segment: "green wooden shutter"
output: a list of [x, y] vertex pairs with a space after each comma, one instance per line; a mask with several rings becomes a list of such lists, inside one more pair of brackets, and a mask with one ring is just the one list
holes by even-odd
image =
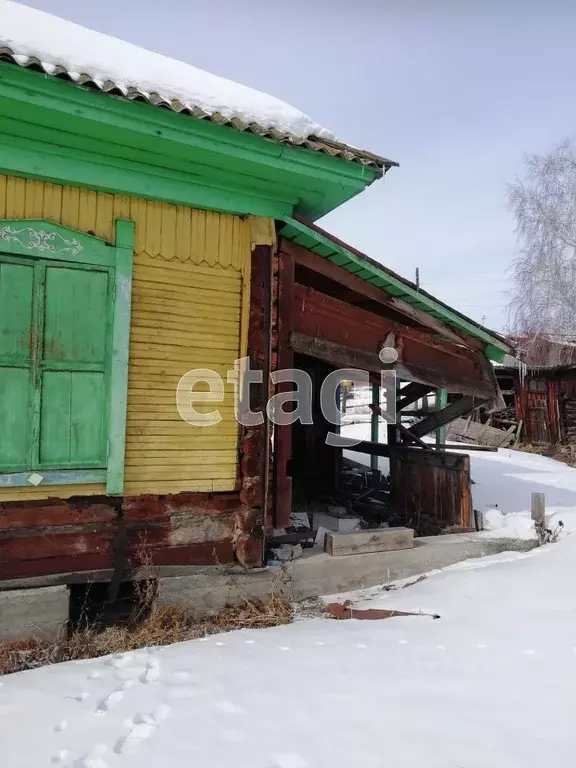
[[111, 270], [35, 260], [27, 263], [1, 256], [0, 265], [0, 471], [9, 471], [106, 467], [108, 448], [108, 395], [110, 380], [110, 345], [112, 310], [112, 291]]
[[0, 486], [105, 482], [107, 493], [121, 493], [123, 489], [133, 244], [135, 228], [132, 221], [116, 220], [114, 246], [101, 239], [42, 219], [0, 220]]
[[46, 265], [43, 283], [43, 341], [39, 356], [41, 377], [38, 469], [106, 467], [109, 375], [108, 352], [111, 323], [111, 282], [108, 270], [99, 270], [52, 263]]
[[26, 469], [29, 465], [31, 421], [30, 416], [33, 338], [32, 331], [34, 274], [33, 265], [14, 259], [1, 258], [0, 263], [0, 471], [13, 471]]

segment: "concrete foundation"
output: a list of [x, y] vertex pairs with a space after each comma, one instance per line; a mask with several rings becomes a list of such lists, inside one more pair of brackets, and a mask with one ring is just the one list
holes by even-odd
[[[487, 539], [476, 533], [415, 538], [413, 548], [409, 549], [334, 557], [317, 549], [305, 550], [304, 556], [281, 567], [272, 567], [248, 571], [238, 566], [174, 566], [138, 569], [129, 575], [130, 579], [158, 578], [158, 598], [159, 602], [183, 605], [198, 616], [214, 614], [228, 604], [237, 604], [247, 600], [265, 600], [273, 594], [280, 594], [293, 601], [361, 589], [391, 582], [449, 566], [462, 560], [496, 554], [506, 551], [527, 551], [537, 545], [535, 541], [521, 541], [510, 539]], [[0, 641], [34, 635], [52, 639], [64, 631], [68, 618], [69, 604], [67, 584], [82, 581], [108, 581], [111, 574], [86, 572], [6, 582], [0, 582]], [[45, 585], [50, 578], [52, 586]]]
[[506, 551], [527, 551], [536, 546], [536, 541], [521, 541], [509, 539], [487, 539], [473, 535], [451, 535], [417, 538], [412, 549], [335, 557], [315, 549], [306, 550], [303, 557], [279, 567], [270, 568], [256, 573], [214, 574], [201, 573], [159, 578], [159, 600], [166, 602], [183, 604], [199, 613], [214, 613], [226, 605], [248, 599], [263, 599], [274, 593], [281, 594], [294, 601], [370, 587], [413, 576], [451, 565], [462, 560], [496, 554]]
[[425, 573], [432, 570], [443, 568], [463, 560], [496, 554], [506, 551], [528, 551], [537, 545], [536, 541], [524, 541], [509, 539], [487, 539], [474, 535], [453, 534], [441, 536], [415, 538], [413, 549], [336, 557], [323, 553], [310, 553], [299, 560], [289, 564], [288, 568], [293, 578], [295, 600], [356, 590], [391, 582]]
[[0, 641], [4, 641], [27, 637], [36, 637], [50, 641], [56, 640], [65, 633], [69, 612], [69, 598], [67, 586], [53, 586], [31, 589], [0, 591]]
[[199, 616], [216, 614], [227, 605], [234, 605], [247, 600], [266, 600], [273, 594], [275, 587], [275, 571], [280, 575], [281, 568], [275, 568], [252, 573], [248, 571], [241, 574], [221, 572], [201, 573], [179, 576], [160, 577], [159, 581], [157, 599], [160, 603], [183, 605], [194, 614]]

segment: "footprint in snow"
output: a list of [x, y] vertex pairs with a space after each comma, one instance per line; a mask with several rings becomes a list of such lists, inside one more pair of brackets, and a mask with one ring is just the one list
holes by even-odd
[[106, 745], [101, 744], [96, 746], [86, 755], [80, 758], [74, 762], [74, 768], [109, 768], [108, 763], [103, 758], [107, 751]]
[[62, 749], [57, 751], [57, 752], [53, 754], [51, 759], [52, 763], [57, 764], [64, 762], [71, 754], [70, 750], [66, 749]]
[[171, 710], [165, 705], [160, 705], [152, 714], [142, 713], [138, 713], [135, 717], [133, 721], [128, 723], [128, 729], [126, 734], [118, 740], [113, 750], [118, 754], [123, 754], [131, 752], [137, 748], [141, 743], [152, 736], [159, 724], [169, 716]]
[[68, 727], [68, 723], [66, 720], [62, 720], [54, 726], [54, 731], [57, 732], [62, 732]]
[[115, 669], [119, 669], [127, 667], [135, 661], [135, 656], [131, 653], [119, 653], [121, 654], [116, 654], [108, 659], [107, 663]]
[[152, 658], [147, 662], [146, 667], [144, 673], [140, 677], [140, 681], [145, 684], [150, 683], [155, 681], [159, 678], [160, 674], [160, 667], [159, 663], [157, 659]]
[[146, 671], [146, 667], [142, 665], [137, 667], [128, 667], [115, 669], [114, 674], [114, 678], [119, 681], [132, 681], [134, 682], [144, 675]]
[[97, 714], [102, 714], [110, 710], [114, 706], [124, 699], [124, 691], [123, 687], [120, 689], [116, 690], [111, 693], [98, 703], [96, 711]]
[[114, 751], [118, 754], [123, 754], [132, 751], [153, 734], [157, 725], [153, 722], [140, 722], [138, 723], [133, 723], [127, 734], [119, 739], [114, 747]]
[[77, 760], [74, 764], [74, 768], [109, 768], [109, 764], [102, 759], [97, 757], [84, 757]]
[[72, 701], [82, 702], [89, 698], [90, 694], [87, 692], [82, 692], [82, 693], [75, 695], [70, 696], [66, 696], [63, 698], [74, 700]]
[[178, 686], [187, 685], [193, 683], [195, 679], [193, 674], [189, 672], [185, 671], [178, 671], [168, 675], [164, 682], [170, 686]]

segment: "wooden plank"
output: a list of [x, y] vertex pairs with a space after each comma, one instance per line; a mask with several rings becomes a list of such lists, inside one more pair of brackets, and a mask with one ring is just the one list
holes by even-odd
[[43, 327], [44, 317], [45, 289], [46, 281], [46, 264], [39, 263], [34, 266], [34, 293], [32, 326], [35, 331], [32, 335], [31, 366], [32, 381], [31, 386], [31, 401], [30, 414], [31, 428], [30, 451], [27, 467], [35, 467], [39, 465], [40, 451], [40, 425], [41, 401], [41, 391], [42, 381], [40, 364], [42, 359], [43, 335], [39, 330]]
[[546, 514], [545, 495], [544, 493], [537, 492], [533, 492], [531, 496], [531, 519], [538, 523], [545, 523]]
[[441, 411], [436, 411], [428, 417], [419, 422], [411, 428], [412, 434], [418, 437], [421, 437], [432, 432], [441, 426], [480, 406], [485, 401], [469, 396], [464, 396], [453, 402]]
[[[53, 486], [72, 485], [78, 487], [82, 484], [91, 484], [105, 481], [106, 469], [90, 469], [50, 470], [39, 470], [42, 480], [42, 487], [47, 497], [60, 495], [61, 489]], [[29, 481], [31, 472], [28, 470], [24, 472], [0, 473], [0, 489], [13, 488], [24, 488], [28, 489], [32, 487]]]
[[390, 471], [392, 486], [392, 499], [395, 509], [405, 522], [416, 530], [419, 535], [438, 533], [451, 526], [470, 527], [472, 509], [470, 489], [470, 457], [466, 454], [438, 450], [428, 451], [414, 448], [400, 451], [393, 455], [390, 465]]
[[414, 537], [414, 530], [403, 527], [394, 527], [389, 528], [349, 532], [327, 532], [325, 536], [325, 552], [333, 556], [341, 556], [373, 553], [377, 552], [409, 549], [413, 547]]
[[[170, 466], [167, 471], [181, 472], [180, 467], [205, 467], [218, 466], [223, 462], [233, 462], [236, 457], [236, 450], [234, 446], [232, 449], [190, 449], [180, 450], [177, 454], [170, 457]], [[163, 461], [166, 457], [166, 451], [155, 451], [140, 451], [135, 455], [126, 457], [126, 467], [163, 467]]]
[[323, 360], [340, 368], [355, 368], [372, 372], [378, 372], [383, 368], [378, 354], [356, 349], [318, 337], [292, 331], [290, 335], [290, 345], [293, 351]]
[[0, 531], [13, 531], [25, 529], [40, 528], [47, 526], [56, 526], [83, 525], [88, 527], [94, 524], [104, 524], [114, 522], [117, 518], [117, 513], [111, 506], [104, 504], [90, 504], [75, 508], [65, 503], [28, 506], [14, 505], [6, 505], [0, 516]]
[[236, 333], [229, 335], [220, 334], [213, 331], [204, 333], [191, 329], [168, 332], [163, 328], [157, 328], [135, 325], [132, 330], [132, 340], [136, 342], [140, 341], [153, 344], [157, 343], [165, 346], [215, 348], [222, 350], [238, 351], [238, 335], [236, 328]]
[[398, 389], [396, 408], [397, 412], [404, 410], [404, 408], [420, 399], [432, 391], [433, 387], [432, 386], [415, 382], [412, 382], [407, 385]]
[[388, 333], [394, 333], [400, 358], [393, 366], [400, 378], [446, 388], [451, 392], [492, 399], [496, 397], [497, 387], [495, 379], [482, 367], [479, 353], [429, 336], [417, 329], [399, 325], [373, 313], [297, 283], [295, 287], [295, 301], [298, 311], [295, 317], [295, 332], [326, 342], [338, 344], [358, 353], [365, 353], [372, 362], [365, 370], [378, 371], [383, 367], [378, 358], [378, 368], [375, 361]]
[[[294, 325], [294, 295], [295, 265], [293, 255], [284, 253], [280, 258], [279, 265], [278, 288], [278, 369], [290, 369], [294, 367], [294, 355], [290, 345], [290, 338]], [[292, 455], [292, 425], [276, 425], [275, 430], [274, 500], [274, 525], [277, 530], [289, 525], [292, 508], [292, 477], [289, 472], [290, 462]], [[290, 392], [293, 386], [287, 382], [277, 385], [277, 393]]]
[[416, 444], [417, 445], [425, 450], [432, 450], [432, 446], [431, 446], [423, 441], [415, 435], [413, 433], [410, 429], [398, 422], [396, 425], [396, 427], [401, 434], [405, 437], [407, 442]]
[[520, 442], [522, 433], [523, 426], [524, 422], [521, 418], [518, 423], [516, 436], [514, 442], [514, 448], [517, 448]]
[[34, 277], [33, 267], [0, 258], [0, 306], [2, 310], [0, 316], [0, 354], [7, 365], [0, 365], [0, 471], [10, 471], [26, 468], [30, 450], [30, 401], [32, 381], [31, 362], [31, 338]]
[[[448, 393], [446, 388], [441, 387], [436, 389], [436, 410], [441, 411], [447, 406], [448, 400]], [[446, 442], [446, 427], [445, 424], [437, 427], [436, 432], [436, 445], [443, 444]]]
[[223, 296], [227, 300], [222, 303], [224, 308], [239, 309], [240, 305], [240, 293], [235, 291], [221, 291], [214, 288], [210, 289], [204, 288], [193, 291], [189, 288], [181, 288], [176, 282], [177, 278], [173, 277], [175, 282], [171, 286], [158, 283], [151, 283], [138, 280], [134, 280], [133, 289], [136, 302], [151, 302], [158, 309], [156, 302], [159, 299], [166, 302], [161, 311], [169, 312], [170, 308], [174, 310], [190, 308], [191, 292], [199, 306], [207, 305], [213, 308], [216, 296]]
[[192, 321], [196, 327], [214, 332], [216, 323], [219, 334], [225, 336], [238, 336], [238, 313], [233, 309], [228, 316], [220, 314], [214, 309], [214, 316], [208, 316], [203, 309], [189, 307], [185, 315], [180, 314], [159, 314], [157, 305], [155, 311], [151, 308], [142, 309], [140, 305], [133, 305], [132, 318], [135, 325], [142, 328], [149, 327], [173, 331], [188, 329]]
[[489, 445], [482, 445], [459, 443], [456, 445], [452, 443], [446, 444], [435, 444], [434, 447], [439, 450], [455, 450], [465, 452], [472, 451], [495, 452], [499, 451], [497, 447]]
[[212, 350], [208, 348], [188, 349], [177, 346], [170, 347], [168, 359], [166, 348], [158, 344], [149, 344], [142, 342], [135, 342], [130, 345], [131, 371], [144, 373], [148, 372], [160, 375], [164, 373], [182, 375], [192, 368], [205, 368], [214, 365], [226, 365], [232, 369], [235, 357], [231, 356], [230, 351]]
[[188, 262], [183, 264], [177, 261], [167, 264], [163, 260], [156, 263], [135, 263], [135, 279], [144, 286], [150, 287], [166, 285], [170, 291], [175, 285], [181, 289], [190, 288], [195, 289], [199, 288], [226, 293], [237, 293], [240, 282], [240, 275], [234, 269], [224, 270], [217, 268], [212, 268], [212, 274], [197, 273], [195, 267]]
[[383, 289], [370, 284], [327, 259], [288, 240], [282, 238], [280, 242], [281, 253], [292, 256], [296, 263], [326, 277], [355, 292], [360, 296], [365, 296], [406, 317], [458, 344], [465, 344], [476, 350], [483, 350], [484, 345], [471, 337], [459, 333], [427, 313], [412, 306], [398, 297], [393, 297]]
[[512, 435], [516, 432], [517, 427], [518, 426], [514, 425], [509, 427], [503, 435], [499, 442], [497, 443], [496, 447], [501, 447], [511, 439]]
[[131, 301], [132, 279], [132, 267], [135, 230], [133, 222], [118, 220], [116, 224], [116, 296], [113, 323], [113, 344], [109, 409], [107, 493], [122, 493], [124, 478], [124, 465], [126, 449], [127, 397]]

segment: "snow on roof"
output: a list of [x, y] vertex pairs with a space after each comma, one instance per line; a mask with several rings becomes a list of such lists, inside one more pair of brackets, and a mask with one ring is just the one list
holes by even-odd
[[340, 143], [332, 133], [298, 109], [270, 95], [207, 72], [191, 65], [145, 49], [125, 41], [81, 26], [48, 13], [8, 0], [0, 0], [0, 58], [6, 58], [22, 66], [40, 68], [47, 74], [67, 77], [78, 84], [92, 86], [133, 99], [142, 99], [154, 105], [168, 106], [177, 112], [187, 112], [198, 118], [207, 118], [221, 124], [233, 124], [238, 130], [247, 130], [285, 142], [303, 145], [315, 150], [382, 167], [393, 163], [377, 156]]
[[193, 66], [147, 50], [117, 38], [97, 32], [39, 10], [7, 0], [0, 4], [0, 40], [14, 51], [16, 59], [33, 56], [38, 58], [48, 72], [58, 65], [63, 66], [74, 80], [88, 72], [97, 84], [112, 81], [126, 94], [130, 88], [135, 88], [147, 95], [157, 93], [167, 100], [176, 99], [189, 108], [198, 106], [209, 114], [218, 113], [227, 117], [237, 117], [244, 122], [256, 122], [265, 128], [274, 128], [301, 138], [313, 136], [335, 140], [335, 136], [302, 112], [280, 100], [256, 90], [204, 71]]

